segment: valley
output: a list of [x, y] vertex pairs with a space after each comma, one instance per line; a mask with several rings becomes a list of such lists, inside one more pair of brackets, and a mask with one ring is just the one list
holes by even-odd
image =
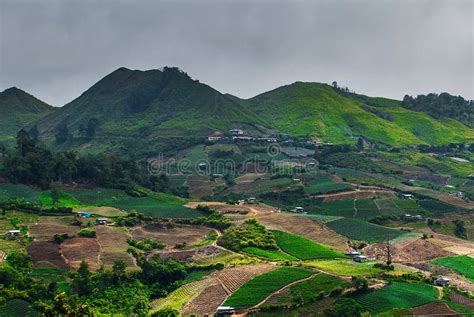
[[75, 315], [172, 316], [244, 315], [253, 316], [339, 316], [347, 311], [350, 316], [414, 316], [418, 314], [471, 314], [474, 303], [473, 269], [474, 263], [474, 131], [470, 124], [452, 117], [434, 118], [433, 109], [422, 111], [417, 99], [394, 100], [364, 96], [325, 84], [296, 82], [245, 100], [222, 93], [193, 79], [177, 68], [167, 67], [160, 70], [137, 71], [121, 68], [108, 75], [63, 108], [53, 109], [21, 94], [13, 99], [10, 90], [0, 94], [0, 106], [24, 104], [28, 120], [1, 126], [0, 175], [0, 279], [1, 287], [0, 315], [15, 312], [33, 316], [47, 315], [63, 305]]

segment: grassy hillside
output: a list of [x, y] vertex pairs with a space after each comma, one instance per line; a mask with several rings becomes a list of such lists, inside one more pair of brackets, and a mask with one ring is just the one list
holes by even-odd
[[[77, 98], [54, 113], [39, 121], [39, 126], [42, 137], [52, 142], [54, 135], [62, 125], [66, 124], [70, 135], [69, 140], [63, 146], [77, 147], [83, 150], [93, 147], [129, 147], [143, 150], [152, 149], [171, 143], [175, 146], [180, 142], [185, 143], [195, 138], [201, 140], [215, 129], [226, 130], [235, 122], [253, 123], [258, 121], [254, 115], [246, 111], [231, 99], [208, 86], [191, 79], [188, 75], [176, 68], [165, 68], [161, 70], [140, 71], [120, 68], [105, 77]], [[86, 128], [91, 120], [95, 121], [95, 130], [88, 136], [81, 135], [81, 125]]]
[[16, 134], [20, 129], [28, 125], [32, 122], [40, 118], [53, 111], [54, 108], [31, 95], [15, 87], [13, 87], [0, 92], [0, 142], [5, 141], [13, 141]]
[[[248, 100], [243, 101], [250, 109], [254, 109], [258, 116], [281, 132], [296, 135], [310, 135], [326, 141], [341, 143], [354, 143], [359, 135], [369, 139], [393, 145], [400, 145], [430, 143], [437, 144], [470, 140], [474, 139], [474, 131], [454, 120], [439, 121], [424, 113], [411, 111], [400, 107], [396, 101], [380, 98], [343, 96], [326, 84], [298, 82], [290, 85], [281, 87]], [[373, 104], [382, 105], [377, 113], [366, 104]], [[380, 114], [385, 111], [392, 116], [387, 117]]]

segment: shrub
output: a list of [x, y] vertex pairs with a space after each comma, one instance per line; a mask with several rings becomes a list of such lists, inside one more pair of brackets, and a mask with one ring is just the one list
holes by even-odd
[[91, 228], [85, 228], [81, 230], [80, 230], [78, 234], [81, 237], [95, 238], [96, 237], [96, 233], [95, 229]]
[[68, 234], [66, 233], [64, 234], [55, 234], [53, 238], [53, 241], [58, 244], [60, 244], [65, 241], [65, 240], [70, 238]]
[[274, 235], [254, 219], [248, 219], [241, 225], [227, 229], [217, 242], [224, 247], [235, 251], [239, 251], [247, 247], [255, 247], [265, 249], [276, 249], [277, 247]]
[[361, 315], [364, 310], [362, 306], [358, 303], [352, 299], [343, 297], [336, 300], [332, 307], [324, 311], [324, 315], [328, 317], [357, 317]]
[[127, 243], [131, 246], [144, 251], [150, 251], [154, 249], [163, 249], [166, 245], [163, 243], [156, 242], [148, 238], [142, 241], [139, 241], [132, 238], [127, 238]]

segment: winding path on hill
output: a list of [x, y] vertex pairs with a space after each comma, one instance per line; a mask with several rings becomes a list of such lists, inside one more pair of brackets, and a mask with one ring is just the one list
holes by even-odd
[[275, 295], [280, 293], [284, 291], [292, 286], [308, 280], [320, 274], [321, 273], [317, 273], [313, 274], [308, 277], [292, 282], [277, 290], [271, 293], [264, 299], [259, 303], [248, 310], [256, 309], [262, 305], [270, 298]]

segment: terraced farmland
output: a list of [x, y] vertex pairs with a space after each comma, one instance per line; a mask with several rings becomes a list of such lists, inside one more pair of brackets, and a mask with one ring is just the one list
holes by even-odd
[[447, 257], [438, 259], [433, 261], [433, 263], [441, 265], [449, 268], [463, 275], [472, 282], [474, 282], [474, 259], [469, 256], [459, 256], [455, 257]]
[[374, 313], [380, 313], [395, 308], [410, 308], [436, 301], [438, 297], [438, 293], [437, 289], [430, 285], [421, 283], [392, 282], [391, 284], [381, 289], [373, 291], [363, 294], [354, 296], [354, 299], [365, 307], [370, 311]]
[[278, 290], [290, 283], [311, 276], [313, 272], [306, 269], [295, 267], [282, 267], [280, 268], [260, 275], [252, 279], [241, 287], [224, 302], [224, 305], [236, 307], [251, 307], [261, 302], [269, 295], [273, 292]]
[[221, 271], [217, 271], [214, 275], [216, 278], [222, 285], [228, 294], [233, 293], [243, 285], [250, 280], [255, 276], [261, 274], [270, 270], [274, 268], [273, 266], [266, 264], [255, 264], [248, 266], [243, 266], [232, 268], [225, 269]]
[[286, 253], [299, 259], [304, 260], [323, 258], [331, 258], [344, 257], [343, 254], [328, 247], [314, 242], [306, 238], [296, 235], [280, 231], [274, 230], [273, 231], [278, 247], [280, 248]]
[[349, 200], [341, 200], [322, 204], [312, 211], [312, 213], [324, 215], [359, 219], [360, 220], [369, 220], [379, 216], [398, 216], [406, 213], [415, 214], [425, 214], [427, 211], [420, 207], [415, 201], [409, 200], [385, 199], [357, 199], [355, 200], [351, 199]]
[[205, 277], [204, 279], [185, 284], [177, 289], [170, 293], [167, 297], [158, 299], [151, 302], [151, 306], [153, 311], [164, 309], [172, 309], [179, 310], [187, 303], [192, 299], [198, 295], [211, 284], [212, 280]]
[[404, 233], [403, 231], [396, 229], [389, 228], [356, 219], [344, 218], [332, 221], [326, 223], [326, 225], [338, 233], [347, 237], [351, 239], [367, 241], [371, 243], [374, 242], [379, 242], [393, 239], [399, 236]]

